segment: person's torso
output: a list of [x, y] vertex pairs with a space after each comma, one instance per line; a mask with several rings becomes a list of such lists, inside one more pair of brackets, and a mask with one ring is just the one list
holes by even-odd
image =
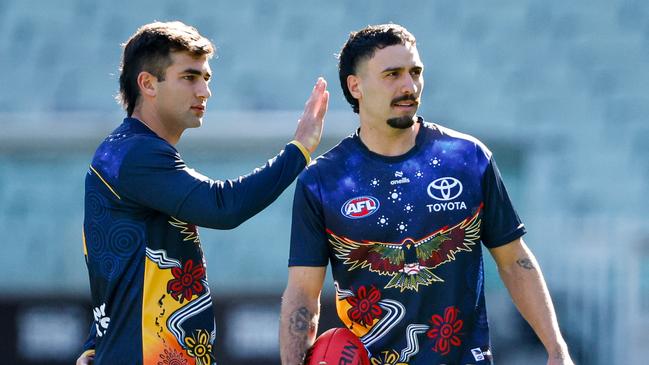
[[148, 129], [134, 122], [125, 122], [108, 137], [98, 149], [86, 177], [84, 240], [93, 298], [93, 312], [97, 334], [96, 341], [96, 364], [176, 364], [210, 364], [214, 362], [213, 346], [215, 337], [214, 316], [199, 237], [195, 226], [139, 204], [120, 193], [120, 185], [129, 184], [128, 177], [119, 174], [122, 161], [134, 144], [161, 142]]
[[489, 159], [476, 140], [438, 126], [423, 123], [417, 138], [417, 145], [405, 155], [392, 158], [376, 155], [365, 148], [357, 135], [348, 138], [319, 159], [311, 172], [317, 181], [329, 246], [329, 252], [336, 289], [336, 308], [341, 321], [360, 337], [378, 364], [443, 364], [488, 363], [490, 358], [488, 326], [484, 300], [482, 251], [480, 241], [483, 199], [482, 178]]

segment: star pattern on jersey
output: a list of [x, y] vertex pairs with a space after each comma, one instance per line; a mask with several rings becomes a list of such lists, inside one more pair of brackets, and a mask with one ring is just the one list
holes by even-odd
[[370, 181], [370, 185], [373, 187], [378, 187], [380, 184], [380, 180], [376, 178], [374, 178]]
[[397, 224], [396, 230], [402, 233], [407, 231], [408, 224], [402, 221], [403, 222], [399, 222], [399, 224]]
[[393, 202], [401, 201], [401, 198], [402, 192], [395, 188], [396, 189], [392, 189], [389, 194], [388, 199], [389, 200]]
[[423, 178], [424, 175], [422, 171], [420, 170], [418, 170], [415, 174], [414, 176], [417, 178]]
[[407, 213], [411, 213], [414, 209], [414, 205], [413, 205], [409, 203], [405, 205], [403, 210]]
[[382, 215], [378, 218], [377, 223], [378, 225], [382, 227], [386, 227], [388, 225], [389, 219], [389, 218], [383, 215]]
[[429, 161], [429, 165], [436, 167], [441, 166], [442, 160], [436, 157]]
[[420, 285], [426, 286], [434, 282], [444, 282], [442, 278], [433, 273], [433, 269], [455, 260], [458, 253], [472, 251], [472, 246], [479, 243], [481, 222], [480, 215], [481, 205], [474, 215], [465, 219], [452, 227], [444, 227], [420, 239], [406, 238], [399, 242], [355, 241], [345, 237], [339, 236], [327, 229], [329, 240], [337, 257], [349, 266], [348, 271], [359, 269], [367, 269], [382, 276], [391, 276], [390, 280], [384, 288], [397, 288], [402, 292], [407, 289], [417, 291]]

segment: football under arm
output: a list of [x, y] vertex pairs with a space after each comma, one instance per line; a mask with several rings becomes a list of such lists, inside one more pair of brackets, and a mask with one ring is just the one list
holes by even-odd
[[313, 343], [316, 336], [319, 317], [320, 303], [320, 296], [326, 272], [326, 267], [314, 267], [294, 266], [289, 268], [288, 283], [282, 299], [280, 322], [280, 352], [282, 365], [302, 365], [307, 350]]
[[525, 244], [521, 237], [505, 245], [489, 249], [497, 265], [501, 278], [508, 290], [514, 303], [521, 314], [533, 329], [547, 350], [550, 361], [557, 360], [563, 363], [572, 363], [568, 351], [567, 346], [560, 332], [558, 322], [549, 292], [541, 271], [540, 267], [533, 254]]
[[306, 165], [307, 157], [297, 145], [289, 143], [278, 155], [267, 161], [265, 165], [255, 169], [250, 173], [236, 179], [221, 181], [214, 181], [210, 184], [201, 184], [189, 194], [183, 202], [178, 212], [178, 218], [188, 221], [200, 226], [219, 229], [232, 229], [258, 213], [276, 200], [279, 196], [294, 180]]

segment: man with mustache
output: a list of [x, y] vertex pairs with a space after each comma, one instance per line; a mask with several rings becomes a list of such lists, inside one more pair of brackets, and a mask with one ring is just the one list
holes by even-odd
[[299, 120], [294, 139], [276, 156], [250, 174], [231, 180], [213, 180], [188, 167], [175, 147], [185, 130], [201, 126], [210, 92], [211, 69], [208, 62], [214, 53], [214, 46], [194, 28], [180, 22], [156, 23], [143, 25], [124, 45], [120, 79], [120, 97], [128, 116], [99, 146], [87, 171], [85, 188], [84, 247], [91, 288], [94, 320], [78, 364], [130, 365], [135, 364], [215, 364], [214, 346], [216, 333], [212, 303], [197, 226], [224, 229], [234, 228], [272, 203], [307, 165], [320, 140], [322, 125], [329, 101], [324, 79], [318, 80]]
[[339, 77], [345, 97], [359, 117], [360, 129], [314, 161], [298, 178], [294, 200], [288, 283], [282, 302], [280, 333], [282, 365], [296, 365], [301, 363], [317, 332], [319, 301], [327, 264], [331, 264], [336, 293], [336, 309], [341, 322], [361, 339], [368, 351], [371, 364], [492, 364], [492, 358], [484, 293], [482, 244], [489, 250], [516, 305], [547, 349], [548, 364], [572, 364], [566, 344], [560, 332], [551, 300], [538, 263], [522, 239], [525, 229], [510, 201], [491, 152], [477, 139], [423, 119], [416, 115], [424, 83], [423, 74], [424, 66], [419, 56], [414, 35], [395, 23], [365, 27], [351, 34], [339, 55]]

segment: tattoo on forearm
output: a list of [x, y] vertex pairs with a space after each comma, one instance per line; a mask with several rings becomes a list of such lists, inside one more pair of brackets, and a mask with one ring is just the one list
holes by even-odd
[[516, 262], [519, 266], [527, 270], [531, 270], [535, 269], [535, 268], [532, 262], [529, 258], [521, 258], [523, 259], [518, 259]]
[[308, 336], [313, 326], [312, 317], [315, 315], [309, 311], [306, 307], [300, 307], [293, 311], [288, 318], [289, 322], [288, 327], [289, 336], [285, 340], [285, 342], [282, 346], [282, 350], [285, 354], [282, 354], [282, 363], [293, 364], [303, 363], [305, 354], [308, 348]]
[[310, 326], [310, 317], [311, 315], [309, 311], [306, 307], [302, 307], [294, 311], [290, 317], [290, 333], [295, 334], [302, 335], [308, 333]]

